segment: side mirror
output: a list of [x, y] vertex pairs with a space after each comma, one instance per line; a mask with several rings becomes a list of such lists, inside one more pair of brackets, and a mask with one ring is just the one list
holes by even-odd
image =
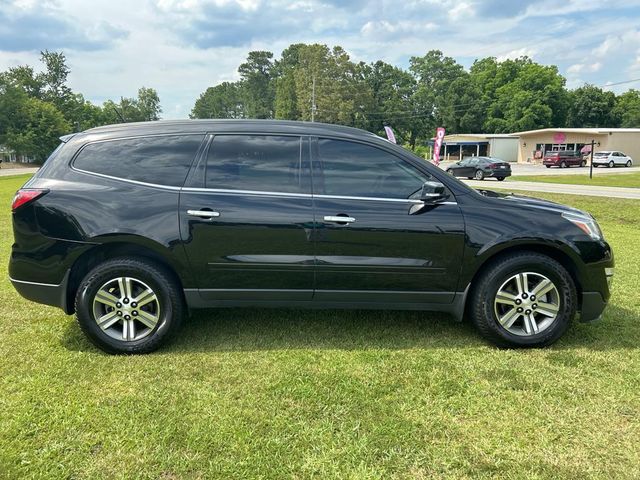
[[437, 181], [428, 181], [423, 184], [420, 196], [420, 200], [426, 203], [435, 203], [447, 197], [445, 186], [441, 183]]

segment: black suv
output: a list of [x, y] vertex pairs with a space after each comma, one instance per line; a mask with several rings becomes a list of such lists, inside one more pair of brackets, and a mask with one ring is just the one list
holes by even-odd
[[25, 298], [62, 308], [68, 314], [75, 312], [81, 329], [99, 347], [108, 352], [150, 352], [176, 332], [190, 308], [244, 306], [442, 310], [461, 320], [466, 312], [484, 337], [501, 346], [543, 346], [558, 340], [579, 310], [582, 322], [596, 319], [606, 306], [613, 267], [613, 255], [594, 219], [588, 213], [542, 200], [475, 190], [402, 148], [368, 132], [340, 126], [300, 122], [211, 120], [207, 121], [172, 121], [106, 126], [65, 137], [42, 168], [17, 193], [12, 206], [15, 241], [8, 270], [14, 286]]

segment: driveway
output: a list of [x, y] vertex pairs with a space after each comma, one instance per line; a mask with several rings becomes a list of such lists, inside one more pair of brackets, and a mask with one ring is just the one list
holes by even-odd
[[623, 198], [640, 200], [640, 188], [608, 187], [601, 186], [583, 185], [558, 184], [520, 181], [507, 182], [478, 181], [464, 179], [463, 181], [473, 188], [490, 190], [495, 189], [503, 189], [513, 191], [529, 191], [593, 196]]
[[38, 168], [24, 167], [25, 168], [0, 168], [0, 177], [7, 176], [27, 174], [31, 174], [37, 172]]
[[[572, 167], [563, 169], [557, 168], [547, 168], [542, 165], [528, 164], [521, 164], [511, 163], [512, 172], [514, 176], [518, 175], [522, 176], [543, 175], [589, 175], [589, 167]], [[628, 168], [624, 167], [608, 168], [599, 167], [594, 169], [594, 175], [609, 174], [625, 174], [629, 173], [640, 172], [640, 165]], [[442, 162], [439, 167], [444, 170], [454, 162]]]

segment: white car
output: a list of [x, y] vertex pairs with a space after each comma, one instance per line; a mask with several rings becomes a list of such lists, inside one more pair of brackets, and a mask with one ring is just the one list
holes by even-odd
[[602, 151], [598, 152], [595, 152], [593, 156], [593, 167], [603, 166], [607, 166], [611, 168], [617, 166], [622, 166], [631, 167], [633, 164], [633, 160], [622, 152], [618, 151]]

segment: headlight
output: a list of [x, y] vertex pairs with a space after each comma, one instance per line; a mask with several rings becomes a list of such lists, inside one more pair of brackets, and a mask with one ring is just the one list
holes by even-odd
[[570, 221], [578, 227], [585, 233], [595, 240], [603, 240], [603, 235], [596, 221], [592, 217], [571, 213], [563, 213], [562, 215], [565, 219]]

